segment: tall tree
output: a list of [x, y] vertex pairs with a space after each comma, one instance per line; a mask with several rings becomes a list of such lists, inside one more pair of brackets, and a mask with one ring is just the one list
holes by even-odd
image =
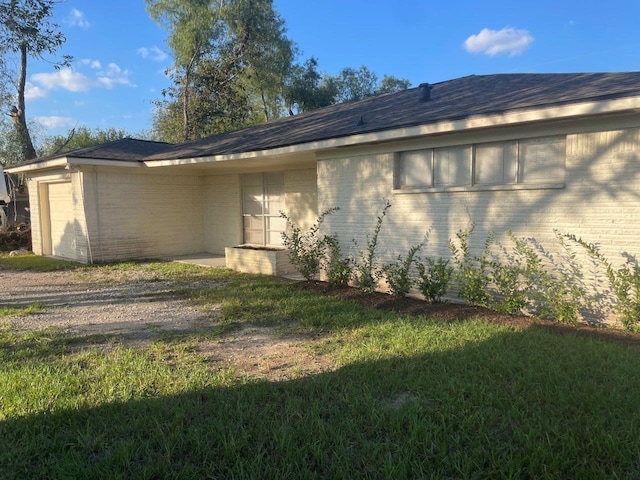
[[175, 129], [179, 122], [176, 116], [181, 111], [182, 140], [193, 139], [269, 119], [280, 114], [280, 104], [278, 98], [283, 80], [289, 71], [295, 51], [292, 43], [286, 38], [284, 23], [274, 8], [272, 0], [145, 0], [151, 17], [169, 31], [168, 44], [174, 55], [174, 66], [171, 70], [172, 85], [163, 92], [164, 99], [156, 104], [158, 110], [154, 118], [154, 128], [161, 138], [175, 141]]
[[284, 89], [284, 100], [287, 111], [290, 115], [324, 107], [335, 103], [338, 92], [338, 85], [334, 78], [326, 75], [321, 74], [318, 70], [318, 62], [316, 58], [312, 57], [302, 65], [296, 65], [292, 68], [290, 76], [286, 79]]
[[[0, 0], [0, 49], [3, 59], [3, 67], [7, 66], [6, 57], [10, 54], [19, 56], [19, 70], [15, 76], [7, 80], [14, 84], [17, 92], [16, 103], [10, 107], [8, 114], [11, 116], [21, 147], [23, 159], [28, 160], [37, 156], [28, 127], [25, 104], [25, 93], [28, 61], [28, 57], [41, 58], [47, 54], [55, 54], [66, 40], [58, 25], [50, 21], [53, 14], [55, 0]], [[72, 58], [64, 55], [62, 61], [53, 64], [56, 69], [70, 64]], [[4, 73], [8, 73], [5, 68]]]

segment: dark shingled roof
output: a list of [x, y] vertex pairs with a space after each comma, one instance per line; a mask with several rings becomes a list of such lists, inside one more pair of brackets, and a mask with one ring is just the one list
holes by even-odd
[[174, 145], [165, 143], [126, 139], [81, 149], [52, 157], [38, 159], [29, 163], [36, 163], [63, 156], [133, 162], [190, 158], [256, 151], [374, 132], [467, 118], [471, 116], [492, 114], [588, 101], [640, 96], [640, 72], [615, 73], [519, 74], [474, 75], [433, 84], [429, 101], [421, 101], [423, 89], [419, 87], [368, 98], [355, 102], [339, 104], [302, 114], [268, 122], [194, 141]]
[[129, 138], [122, 139], [93, 146], [86, 147], [74, 150], [36, 159], [22, 163], [21, 165], [25, 165], [44, 162], [48, 160], [65, 157], [80, 158], [103, 160], [113, 160], [131, 162], [141, 162], [147, 157], [164, 151], [173, 144], [161, 142], [148, 141]]
[[476, 115], [483, 115], [591, 100], [599, 100], [640, 95], [640, 72], [620, 73], [540, 74], [502, 74], [465, 77], [433, 84], [430, 101], [420, 101], [422, 89], [418, 87], [394, 93], [371, 97], [355, 102], [335, 105], [295, 116], [289, 117], [202, 139], [173, 146], [150, 157], [146, 160], [177, 159], [246, 152], [280, 147], [359, 134], [465, 118]]

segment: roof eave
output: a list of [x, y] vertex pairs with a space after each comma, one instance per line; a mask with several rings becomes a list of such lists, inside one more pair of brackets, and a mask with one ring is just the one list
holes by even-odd
[[567, 120], [587, 117], [629, 112], [640, 113], [640, 96], [619, 99], [591, 101], [561, 105], [552, 105], [543, 107], [496, 113], [487, 115], [479, 115], [418, 125], [325, 139], [269, 149], [187, 158], [143, 161], [147, 167], [160, 167], [192, 165], [263, 158], [307, 152], [316, 152], [325, 150], [429, 136], [490, 128], [514, 126], [549, 121]]
[[105, 166], [131, 168], [138, 168], [145, 167], [144, 163], [140, 161], [120, 160], [97, 159], [77, 157], [61, 157], [54, 159], [45, 161], [10, 167], [5, 169], [6, 172], [15, 174], [58, 169], [66, 169], [72, 166]]

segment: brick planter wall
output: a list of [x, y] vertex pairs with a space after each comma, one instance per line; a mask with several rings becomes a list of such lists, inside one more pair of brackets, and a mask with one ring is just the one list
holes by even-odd
[[240, 272], [282, 276], [289, 274], [296, 273], [295, 269], [291, 264], [288, 257], [288, 250], [282, 249], [262, 249], [243, 247], [225, 247], [225, 257], [226, 267]]

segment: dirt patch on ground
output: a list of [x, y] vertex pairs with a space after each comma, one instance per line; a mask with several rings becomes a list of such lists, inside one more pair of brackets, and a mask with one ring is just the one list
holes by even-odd
[[218, 312], [215, 308], [204, 309], [193, 306], [187, 299], [190, 290], [216, 287], [218, 283], [211, 281], [190, 282], [186, 285], [171, 279], [158, 278], [152, 273], [141, 271], [128, 271], [124, 274], [104, 273], [97, 270], [79, 273], [70, 271], [54, 272], [16, 272], [0, 271], [0, 305], [6, 307], [21, 307], [40, 302], [44, 307], [42, 312], [32, 315], [9, 317], [3, 321], [17, 331], [26, 332], [55, 327], [78, 339], [77, 345], [102, 344], [107, 348], [122, 344], [128, 346], [148, 345], [168, 334], [170, 338], [200, 332], [222, 332], [212, 340], [202, 340], [197, 343], [198, 350], [216, 367], [233, 369], [237, 374], [272, 380], [284, 380], [329, 370], [335, 367], [328, 356], [312, 354], [311, 347], [320, 337], [295, 333], [271, 326], [242, 325], [231, 329], [219, 323]]

